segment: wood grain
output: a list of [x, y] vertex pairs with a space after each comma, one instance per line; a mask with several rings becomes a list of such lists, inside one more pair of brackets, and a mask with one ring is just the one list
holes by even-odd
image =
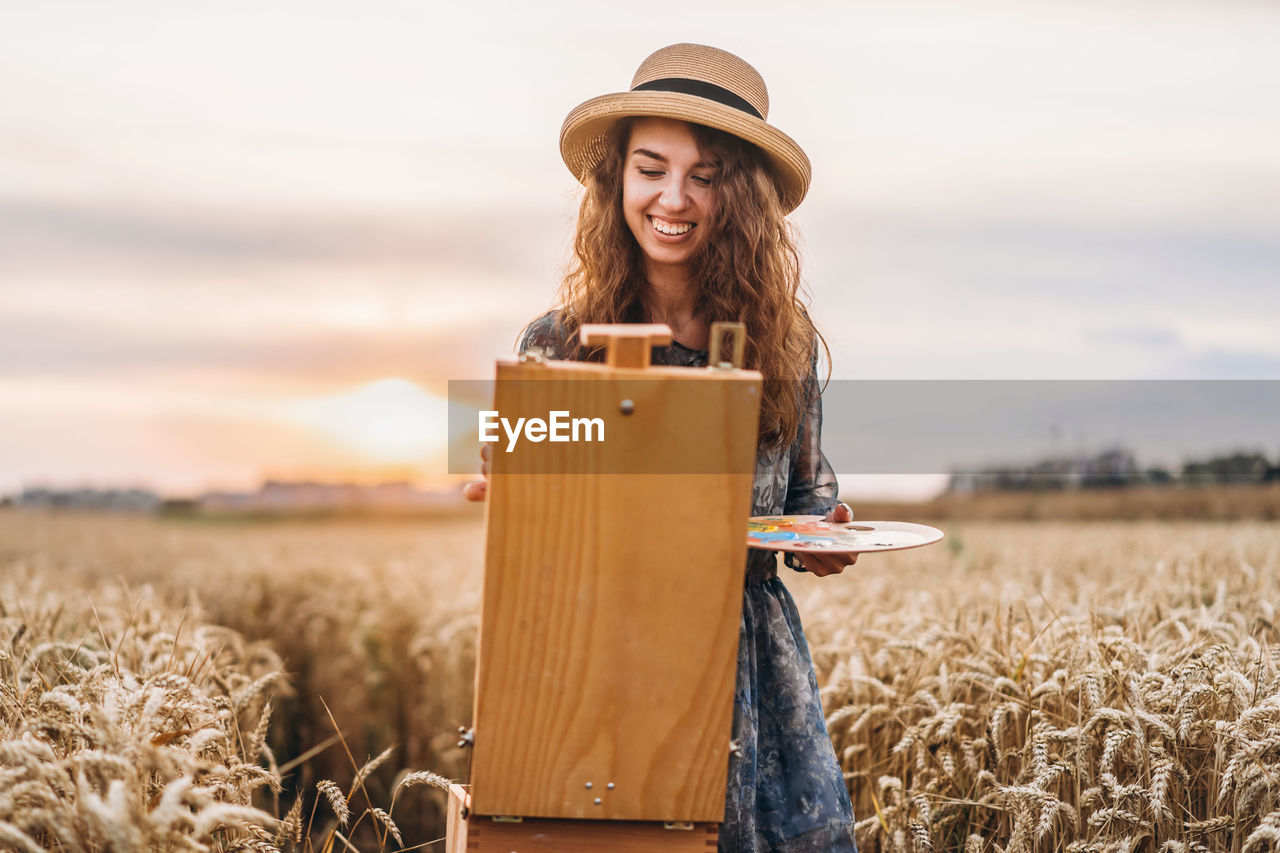
[[[545, 416], [549, 410], [616, 411], [620, 398], [634, 400], [634, 414], [608, 418], [604, 443], [526, 445], [510, 454], [495, 448], [488, 491], [485, 576], [477, 670], [472, 796], [477, 814], [614, 820], [718, 822], [723, 816], [740, 610], [760, 393], [759, 373], [678, 368], [614, 369], [599, 365], [553, 362], [543, 365], [499, 363], [495, 407], [504, 416]], [[657, 455], [669, 473], [600, 474], [592, 472], [636, 469]]]

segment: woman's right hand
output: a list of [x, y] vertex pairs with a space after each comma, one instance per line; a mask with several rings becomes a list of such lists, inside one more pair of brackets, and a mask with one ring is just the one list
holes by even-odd
[[464, 487], [463, 492], [464, 498], [469, 501], [484, 501], [487, 496], [487, 480], [489, 469], [490, 443], [481, 444], [480, 453], [482, 460], [482, 475], [485, 480], [467, 483]]
[[[840, 573], [857, 562], [858, 553], [811, 552], [799, 555], [805, 570], [819, 577]], [[841, 502], [823, 517], [826, 522], [845, 523], [853, 521], [853, 510], [845, 503]]]

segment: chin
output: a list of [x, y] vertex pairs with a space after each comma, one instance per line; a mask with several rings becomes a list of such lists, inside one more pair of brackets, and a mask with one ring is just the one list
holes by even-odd
[[692, 253], [683, 251], [679, 252], [662, 251], [648, 252], [650, 258], [657, 262], [665, 264], [683, 264], [688, 262], [692, 258]]
[[681, 265], [686, 264], [696, 255], [697, 246], [682, 246], [677, 249], [663, 245], [644, 247], [645, 253], [653, 262], [668, 265]]

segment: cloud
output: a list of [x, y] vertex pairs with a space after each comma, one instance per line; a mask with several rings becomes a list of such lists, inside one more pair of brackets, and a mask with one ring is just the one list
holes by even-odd
[[1209, 347], [1185, 352], [1171, 362], [1163, 378], [1184, 379], [1210, 379], [1245, 380], [1280, 379], [1280, 352], [1269, 350]]
[[270, 258], [285, 259], [314, 254], [325, 242], [319, 239], [325, 233], [282, 233], [261, 223], [257, 229], [242, 221], [220, 222], [181, 211], [151, 211], [126, 208], [63, 204], [46, 201], [8, 201], [0, 202], [0, 247], [11, 263], [24, 259], [50, 260], [45, 254], [72, 249], [87, 257], [108, 254], [128, 256], [146, 254], [186, 258], [197, 261]]
[[1239, 447], [1273, 446], [1280, 413], [1280, 381], [1109, 381], [934, 381], [832, 382], [824, 394], [823, 447], [836, 471], [870, 474], [934, 473], [1004, 461], [1029, 460], [1076, 450], [1092, 452], [1119, 445], [1147, 459], [1172, 460]]
[[1106, 345], [1115, 344], [1138, 347], [1144, 349], [1164, 351], [1184, 346], [1184, 340], [1175, 330], [1161, 326], [1139, 325], [1123, 325], [1086, 328], [1085, 335], [1087, 339]]
[[[414, 267], [425, 273], [432, 269], [464, 269], [478, 275], [510, 275], [528, 272], [530, 264], [555, 265], [565, 244], [568, 222], [546, 210], [496, 209], [447, 212], [400, 211], [324, 213], [257, 208], [162, 205], [138, 203], [74, 203], [32, 198], [0, 200], [0, 274], [37, 279], [56, 273], [62, 275], [127, 274], [132, 281], [169, 289], [182, 287], [182, 275], [201, 271], [328, 264]], [[90, 293], [93, 285], [86, 281], [82, 286]]]
[[[1034, 301], [1067, 301], [1100, 311], [1106, 304], [1154, 295], [1194, 297], [1203, 305], [1221, 305], [1222, 288], [1261, 299], [1280, 299], [1272, 284], [1280, 259], [1279, 223], [1260, 217], [1189, 216], [1175, 223], [1155, 217], [1135, 222], [1038, 214], [1015, 206], [989, 209], [976, 204], [970, 211], [944, 214], [871, 210], [831, 210], [807, 223], [808, 244], [829, 247], [845, 244], [849, 251], [836, 256], [837, 272], [857, 273], [860, 268], [897, 266], [905, 272], [919, 272], [952, 286], [938, 293], [968, 300], [976, 293]], [[1049, 290], [1052, 285], [1070, 285], [1070, 289]]]
[[[807, 226], [808, 278], [815, 293], [816, 318], [832, 335], [837, 371], [855, 365], [862, 376], [936, 378], [940, 376], [1147, 377], [1168, 374], [1169, 365], [1202, 350], [1266, 349], [1274, 334], [1271, 318], [1280, 313], [1280, 292], [1274, 286], [1275, 269], [1280, 268], [1280, 239], [1254, 222], [1097, 222], [1045, 215], [1035, 217], [1010, 211], [989, 217], [948, 217], [847, 209], [826, 217], [812, 217]], [[1201, 358], [1196, 375], [1206, 376], [1216, 365]]]
[[324, 467], [358, 469], [365, 461], [352, 451], [309, 429], [264, 418], [212, 412], [191, 413], [158, 411], [129, 413], [88, 413], [80, 417], [68, 417], [61, 413], [36, 410], [5, 414], [0, 446], [0, 490], [40, 484], [118, 486], [140, 484], [172, 492], [197, 491], [209, 486], [248, 488], [268, 471], [302, 471]]
[[[368, 330], [285, 329], [272, 336], [247, 336], [236, 339], [193, 336], [180, 329], [158, 329], [146, 335], [82, 319], [54, 318], [7, 313], [0, 316], [0, 375], [11, 377], [96, 377], [103, 381], [180, 381], [211, 374], [238, 375], [246, 386], [265, 383], [332, 386], [397, 375], [441, 389], [447, 379], [488, 375], [494, 356], [506, 355], [513, 345], [518, 322], [504, 315], [455, 324], [446, 329]], [[511, 346], [495, 353], [493, 341], [510, 338]]]

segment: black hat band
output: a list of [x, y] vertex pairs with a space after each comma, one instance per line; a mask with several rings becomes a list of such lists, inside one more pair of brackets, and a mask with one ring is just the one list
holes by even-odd
[[686, 78], [663, 78], [646, 82], [633, 87], [632, 91], [665, 91], [692, 95], [713, 101], [749, 114], [764, 121], [763, 116], [746, 100], [730, 90], [709, 82]]

